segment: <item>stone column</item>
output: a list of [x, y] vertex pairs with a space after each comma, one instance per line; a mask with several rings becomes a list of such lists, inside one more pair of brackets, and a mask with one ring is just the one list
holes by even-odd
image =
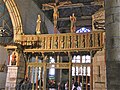
[[120, 0], [105, 0], [105, 16], [106, 22], [105, 26], [106, 30], [106, 65], [107, 81], [107, 90], [120, 90]]

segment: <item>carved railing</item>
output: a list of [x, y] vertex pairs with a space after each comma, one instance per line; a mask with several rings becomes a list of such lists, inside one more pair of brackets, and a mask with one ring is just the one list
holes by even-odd
[[21, 35], [19, 39], [18, 38], [16, 42], [22, 44], [24, 47], [25, 45], [25, 52], [32, 52], [30, 51], [39, 52], [37, 51], [42, 52], [42, 51], [46, 52], [55, 51], [55, 52], [59, 51], [58, 52], [66, 51], [79, 50], [99, 49], [103, 47], [103, 32], [94, 32], [90, 33], [86, 33], [78, 34], [74, 33], [58, 34], [49, 34], [33, 35]]

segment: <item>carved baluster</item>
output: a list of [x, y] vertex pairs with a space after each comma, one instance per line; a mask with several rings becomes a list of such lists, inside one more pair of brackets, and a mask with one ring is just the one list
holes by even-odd
[[75, 35], [75, 48], [78, 48], [78, 37], [79, 36]]
[[80, 48], [83, 48], [83, 34], [81, 34], [81, 39], [80, 43], [81, 41]]
[[66, 39], [65, 37], [66, 41], [65, 39], [66, 48], [68, 48], [68, 44], [67, 46], [68, 42], [68, 38], [67, 40], [68, 36], [66, 35], [65, 34]]
[[98, 38], [98, 46], [100, 46], [100, 33], [97, 34]]
[[85, 39], [86, 39], [84, 34], [83, 37], [83, 46], [85, 49], [86, 41]]
[[72, 34], [71, 39], [71, 48], [74, 48], [74, 44], [75, 40], [74, 42], [74, 36]]
[[47, 37], [47, 44], [46, 42], [47, 49], [50, 49], [51, 47], [51, 38], [49, 37]]
[[87, 46], [89, 49], [90, 43], [90, 34], [88, 32], [87, 37]]
[[61, 35], [57, 36], [58, 41], [57, 39], [58, 45], [57, 49], [60, 49], [60, 36]]
[[90, 34], [90, 40], [89, 38], [90, 43], [90, 47], [94, 46], [93, 45], [93, 38], [92, 40], [93, 36], [94, 35]]
[[95, 33], [95, 47], [98, 47], [98, 33]]
[[65, 50], [67, 47], [67, 35], [65, 35], [64, 38], [65, 45], [64, 46]]
[[56, 35], [54, 38], [54, 47], [55, 49], [58, 48], [58, 40]]
[[67, 37], [67, 42], [68, 40], [67, 44], [67, 48], [71, 48], [71, 42], [72, 44], [71, 37], [69, 34]]
[[88, 45], [88, 34], [85, 34], [85, 46], [87, 49]]
[[51, 39], [51, 49], [54, 49], [54, 36], [52, 36]]
[[60, 44], [61, 48], [64, 48], [64, 36], [61, 36], [60, 40]]
[[45, 49], [47, 49], [48, 45], [47, 47], [48, 40], [46, 35], [44, 39], [45, 41], [44, 45], [45, 43]]
[[78, 48], [82, 47], [81, 46], [81, 35], [79, 33], [78, 38]]
[[95, 35], [96, 34], [92, 33], [92, 43], [93, 41], [92, 45], [93, 43], [92, 47], [95, 47]]
[[38, 42], [39, 48], [42, 48], [42, 39], [43, 38], [39, 37]]
[[85, 35], [83, 33], [81, 36], [81, 46], [82, 48], [85, 47]]
[[44, 46], [45, 40], [44, 42], [44, 37], [42, 37], [42, 42], [41, 46], [42, 44], [42, 49], [46, 48]]
[[105, 39], [105, 31], [104, 33], [100, 32], [100, 47], [101, 47], [103, 43], [104, 45]]
[[61, 41], [62, 37], [60, 34], [59, 39], [59, 46], [58, 46], [60, 50], [62, 48], [61, 44], [62, 40]]
[[52, 37], [50, 35], [50, 50], [52, 47]]
[[36, 37], [36, 42], [35, 43], [37, 48], [39, 48], [39, 37]]
[[32, 45], [32, 48], [35, 48], [35, 43], [34, 38], [33, 36], [31, 41]]

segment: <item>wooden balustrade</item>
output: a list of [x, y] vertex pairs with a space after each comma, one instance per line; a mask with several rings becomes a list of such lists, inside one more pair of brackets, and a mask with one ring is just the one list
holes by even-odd
[[64, 51], [79, 50], [77, 51], [82, 50], [97, 49], [99, 49], [103, 47], [103, 32], [94, 32], [90, 33], [85, 33], [79, 34], [73, 33], [57, 34], [49, 34], [33, 35], [23, 35], [19, 36], [22, 38], [19, 38], [16, 42], [21, 44], [26, 47], [25, 52], [29, 52], [33, 51], [37, 52], [37, 51], [41, 52], [39, 51], [44, 51], [45, 53], [45, 51], [49, 52], [54, 51]]

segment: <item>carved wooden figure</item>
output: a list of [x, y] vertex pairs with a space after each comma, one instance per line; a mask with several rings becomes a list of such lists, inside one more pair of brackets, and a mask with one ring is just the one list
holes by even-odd
[[70, 26], [71, 33], [74, 33], [76, 29], [75, 22], [76, 24], [76, 18], [74, 14], [74, 12], [71, 17], [70, 15], [71, 27]]
[[39, 34], [37, 35], [41, 34], [41, 18], [39, 14], [38, 16], [36, 28], [36, 34]]
[[66, 4], [68, 4], [68, 2], [64, 2], [64, 3], [57, 5], [55, 2], [54, 5], [46, 4], [43, 5], [51, 8], [53, 8], [53, 16], [54, 28], [54, 33], [57, 33], [57, 21], [59, 17], [59, 15], [58, 8]]
[[11, 65], [14, 65], [18, 66], [19, 65], [18, 54], [15, 50], [12, 54], [11, 63]]

